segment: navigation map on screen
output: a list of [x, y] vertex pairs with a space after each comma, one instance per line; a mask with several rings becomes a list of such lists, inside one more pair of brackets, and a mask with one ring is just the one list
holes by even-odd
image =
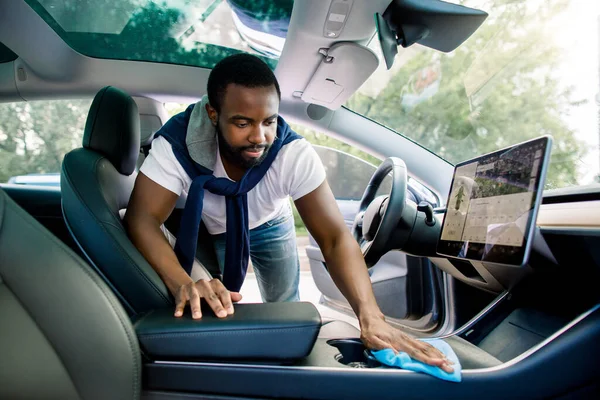
[[445, 249], [461, 258], [484, 259], [494, 246], [499, 246], [496, 255], [502, 258], [500, 253], [513, 252], [525, 244], [531, 218], [540, 185], [542, 168], [546, 154], [547, 140], [535, 140], [461, 164], [456, 167], [447, 205], [447, 209], [440, 237], [441, 246], [437, 247], [444, 252], [444, 242], [454, 242], [446, 245]]

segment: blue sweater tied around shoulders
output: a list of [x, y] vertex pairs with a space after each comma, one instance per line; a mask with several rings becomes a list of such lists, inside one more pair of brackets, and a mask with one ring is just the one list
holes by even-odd
[[[155, 134], [165, 138], [171, 145], [175, 156], [192, 181], [183, 213], [175, 247], [175, 252], [180, 263], [186, 272], [190, 274], [194, 262], [203, 207], [204, 191], [207, 190], [214, 194], [224, 196], [226, 204], [226, 252], [223, 279], [224, 286], [231, 291], [239, 291], [245, 278], [248, 265], [250, 250], [247, 193], [254, 188], [265, 175], [283, 146], [302, 137], [291, 130], [288, 124], [279, 116], [277, 123], [277, 136], [265, 158], [260, 165], [248, 169], [240, 181], [234, 182], [226, 178], [215, 178], [212, 170], [196, 162], [190, 154], [185, 138], [189, 133], [188, 126], [194, 114], [194, 104], [172, 118]], [[205, 124], [203, 130], [212, 129], [212, 132], [202, 132], [202, 135], [207, 135], [216, 142], [216, 129]], [[200, 111], [202, 118], [207, 118], [205, 109]], [[201, 107], [205, 104], [205, 100], [196, 104]]]

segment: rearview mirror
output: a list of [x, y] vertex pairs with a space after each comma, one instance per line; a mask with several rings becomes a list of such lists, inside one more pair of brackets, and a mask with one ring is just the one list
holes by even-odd
[[416, 43], [444, 52], [452, 52], [474, 33], [488, 16], [487, 12], [437, 0], [393, 0], [386, 10], [383, 15], [376, 13], [375, 19], [378, 36], [388, 70], [393, 64], [394, 57], [397, 53], [397, 46], [408, 47]]

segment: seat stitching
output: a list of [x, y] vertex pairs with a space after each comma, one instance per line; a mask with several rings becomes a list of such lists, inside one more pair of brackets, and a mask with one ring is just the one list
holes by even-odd
[[140, 334], [138, 331], [138, 337], [150, 340], [159, 339], [185, 337], [221, 336], [222, 335], [245, 335], [265, 333], [283, 333], [304, 332], [312, 330], [316, 330], [320, 327], [315, 325], [316, 326], [310, 326], [295, 328], [285, 328], [263, 329], [248, 329], [231, 331], [221, 330], [217, 331], [201, 332], [166, 333]]

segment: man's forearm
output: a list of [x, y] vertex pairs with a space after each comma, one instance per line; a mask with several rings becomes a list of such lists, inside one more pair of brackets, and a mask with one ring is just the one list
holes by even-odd
[[126, 219], [127, 231], [133, 243], [151, 265], [165, 283], [170, 292], [174, 295], [180, 287], [192, 281], [190, 277], [182, 268], [176, 256], [167, 239], [161, 230], [159, 224], [149, 218], [136, 218]]
[[383, 316], [376, 302], [368, 272], [361, 251], [353, 237], [348, 233], [344, 233], [336, 240], [334, 240], [329, 248], [324, 250], [323, 254], [331, 276], [337, 286], [349, 302], [359, 319], [364, 320], [371, 317], [381, 318]]

